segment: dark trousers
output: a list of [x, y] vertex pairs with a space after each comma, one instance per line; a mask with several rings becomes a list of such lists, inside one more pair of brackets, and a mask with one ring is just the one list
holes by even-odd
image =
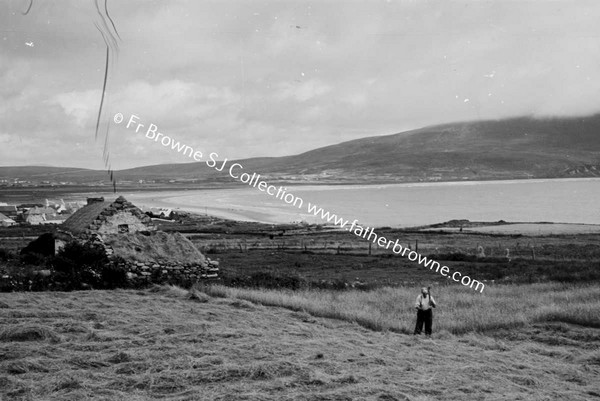
[[425, 326], [425, 335], [431, 335], [432, 331], [432, 322], [433, 316], [432, 309], [427, 310], [417, 310], [417, 320], [415, 328], [414, 334], [421, 334], [424, 323]]

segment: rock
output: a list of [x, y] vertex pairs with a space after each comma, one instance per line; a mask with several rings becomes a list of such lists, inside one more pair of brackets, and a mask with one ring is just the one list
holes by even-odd
[[143, 276], [147, 276], [146, 277], [151, 275], [151, 273], [144, 271], [145, 272], [141, 272], [142, 277]]

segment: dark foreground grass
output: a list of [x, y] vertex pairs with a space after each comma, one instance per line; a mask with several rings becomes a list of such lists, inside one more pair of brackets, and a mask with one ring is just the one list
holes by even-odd
[[589, 400], [600, 396], [600, 385], [597, 378], [600, 373], [600, 335], [597, 329], [561, 322], [528, 322], [515, 330], [505, 329], [504, 333], [454, 335], [445, 329], [429, 339], [384, 331], [374, 331], [347, 321], [315, 317], [306, 311], [264, 306], [245, 299], [210, 297], [197, 289], [190, 291], [166, 286], [142, 291], [102, 291], [0, 294], [0, 391], [1, 400], [359, 400], [488, 400], [547, 399]]

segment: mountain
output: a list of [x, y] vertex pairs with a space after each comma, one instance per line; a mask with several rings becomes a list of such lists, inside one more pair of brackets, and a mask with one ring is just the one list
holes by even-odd
[[357, 177], [363, 175], [398, 178], [408, 181], [438, 177], [443, 180], [467, 178], [474, 179], [584, 176], [600, 175], [600, 114], [583, 118], [557, 118], [539, 119], [526, 117], [492, 121], [482, 121], [446, 124], [414, 130], [392, 135], [364, 138], [318, 149], [295, 156], [286, 157], [266, 162], [267, 171], [276, 172], [315, 174], [330, 170], [353, 175]]
[[[270, 179], [309, 182], [403, 182], [436, 180], [541, 178], [600, 176], [600, 113], [592, 116], [572, 118], [541, 118], [525, 117], [497, 120], [452, 123], [422, 128], [391, 135], [370, 137], [350, 141], [317, 149], [293, 156], [255, 158], [236, 161], [244, 166], [245, 172], [257, 172]], [[202, 182], [214, 182], [231, 181], [226, 172], [216, 172], [203, 162], [195, 163], [155, 165], [118, 171], [114, 174], [119, 180], [160, 179], [198, 180]], [[0, 177], [18, 177], [22, 179], [78, 181], [106, 180], [106, 172], [93, 170], [41, 167], [0, 167]]]

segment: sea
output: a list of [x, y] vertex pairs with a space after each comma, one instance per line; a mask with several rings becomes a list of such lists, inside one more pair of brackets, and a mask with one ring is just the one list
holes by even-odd
[[[141, 206], [170, 208], [233, 219], [269, 223], [305, 222], [312, 223], [325, 223], [331, 214], [348, 221], [358, 220], [361, 225], [375, 227], [413, 227], [439, 223], [455, 219], [466, 219], [472, 221], [546, 222], [563, 223], [600, 224], [600, 178], [578, 178], [574, 179], [546, 179], [417, 183], [374, 185], [314, 185], [308, 186], [292, 185], [284, 187], [287, 192], [302, 200], [302, 205], [293, 206], [282, 200], [241, 183], [238, 188], [222, 189], [122, 193], [127, 199]], [[330, 214], [323, 219], [321, 211], [317, 216], [308, 209], [312, 204]]]

